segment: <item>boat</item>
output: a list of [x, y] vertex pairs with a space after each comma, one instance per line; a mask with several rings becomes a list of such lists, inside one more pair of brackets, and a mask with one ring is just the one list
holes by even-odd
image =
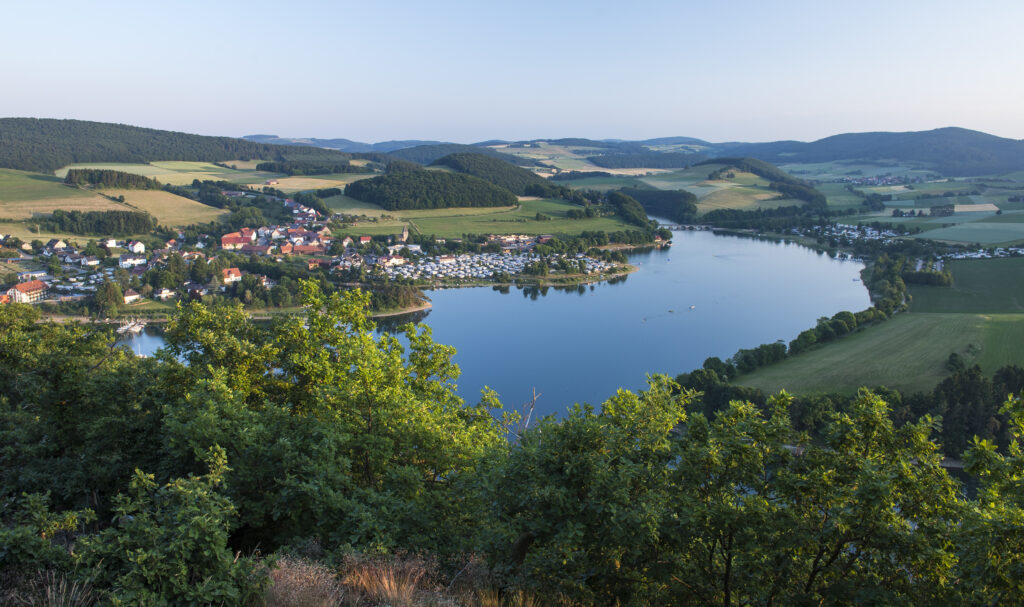
[[116, 330], [117, 333], [121, 335], [130, 334], [138, 334], [142, 332], [145, 326], [145, 322], [140, 320], [134, 320], [134, 319], [126, 323], [122, 323]]

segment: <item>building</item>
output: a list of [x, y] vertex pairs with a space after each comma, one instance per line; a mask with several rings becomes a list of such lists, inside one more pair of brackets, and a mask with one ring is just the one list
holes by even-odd
[[45, 293], [48, 288], [47, 284], [39, 280], [31, 280], [31, 281], [19, 283], [6, 292], [13, 303], [34, 303], [43, 299]]
[[223, 282], [225, 285], [235, 283], [240, 281], [242, 277], [241, 271], [237, 268], [229, 268], [222, 270], [223, 278]]
[[176, 292], [170, 289], [166, 288], [162, 288], [154, 292], [153, 296], [161, 301], [165, 301], [176, 296]]
[[147, 262], [146, 257], [121, 256], [118, 263], [119, 267], [126, 269], [146, 264]]
[[146, 247], [142, 242], [138, 241], [130, 241], [127, 245], [127, 249], [131, 252], [137, 254], [141, 254], [145, 253]]
[[123, 295], [123, 299], [125, 304], [130, 304], [138, 301], [142, 298], [140, 294], [133, 289], [129, 288]]

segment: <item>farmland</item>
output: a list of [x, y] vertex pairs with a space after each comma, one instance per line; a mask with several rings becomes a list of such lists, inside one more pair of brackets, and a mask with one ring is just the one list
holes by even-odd
[[951, 353], [957, 352], [968, 365], [979, 364], [987, 374], [1007, 364], [1024, 365], [1024, 350], [1018, 346], [1024, 342], [1024, 314], [905, 313], [819, 348], [806, 352], [738, 378], [735, 383], [773, 392], [783, 389], [797, 394], [828, 392], [854, 393], [860, 385], [884, 386], [905, 391], [923, 391], [931, 389], [948, 374], [945, 364]]
[[1024, 258], [1002, 258], [979, 260], [957, 260], [948, 264], [954, 278], [954, 287], [912, 286], [910, 311], [836, 341], [740, 377], [736, 383], [772, 392], [783, 388], [796, 393], [831, 391], [852, 393], [861, 385], [881, 385], [907, 391], [928, 390], [948, 374], [945, 363], [951, 353], [958, 353], [967, 365], [978, 364], [988, 374], [1007, 364], [1024, 364], [1024, 290]]
[[[218, 209], [162, 190], [145, 190], [111, 189], [102, 193], [112, 197], [124, 196], [126, 205], [151, 214], [156, 217], [159, 224], [169, 226], [182, 226], [213, 221], [227, 212], [222, 209]], [[119, 205], [119, 208], [124, 209], [125, 205]]]
[[125, 209], [124, 205], [120, 205], [94, 193], [66, 186], [57, 178], [44, 175], [5, 169], [0, 169], [0, 217], [7, 219], [27, 219], [36, 214], [47, 214], [55, 208], [84, 211]]
[[[341, 232], [349, 234], [390, 234], [399, 231], [406, 225], [415, 230], [442, 238], [458, 238], [466, 234], [489, 234], [544, 233], [574, 235], [586, 231], [614, 231], [637, 229], [615, 217], [599, 217], [584, 219], [567, 219], [568, 210], [580, 207], [560, 200], [523, 198], [517, 207], [483, 208], [479, 207], [424, 210], [383, 211], [368, 204], [343, 197], [333, 197], [327, 200], [332, 209], [348, 213], [384, 217], [376, 222], [362, 222]], [[539, 221], [535, 218], [540, 213], [552, 219]]]
[[179, 185], [189, 185], [195, 180], [206, 180], [227, 181], [243, 184], [261, 184], [268, 179], [283, 177], [279, 174], [253, 170], [231, 169], [205, 162], [167, 161], [144, 164], [106, 163], [87, 163], [70, 165], [55, 172], [56, 176], [63, 179], [70, 168], [91, 168], [112, 170], [141, 175], [157, 180], [164, 184]]

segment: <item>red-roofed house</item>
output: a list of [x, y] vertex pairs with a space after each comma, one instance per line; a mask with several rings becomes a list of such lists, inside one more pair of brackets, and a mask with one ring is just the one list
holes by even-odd
[[318, 245], [293, 245], [293, 251], [295, 254], [306, 255], [320, 255], [325, 253], [326, 251], [325, 247]]
[[222, 249], [230, 250], [233, 249], [241, 249], [243, 246], [252, 242], [250, 239], [243, 236], [238, 232], [234, 232], [223, 235], [221, 238], [221, 245]]
[[373, 237], [369, 236], [360, 236], [359, 239], [359, 243], [362, 244], [367, 244], [371, 242]]
[[223, 284], [229, 284], [238, 282], [242, 279], [242, 274], [238, 268], [227, 268], [222, 271], [223, 275]]
[[42, 299], [49, 286], [45, 283], [37, 279], [26, 282], [19, 283], [7, 291], [7, 295], [9, 295], [14, 303], [33, 303]]

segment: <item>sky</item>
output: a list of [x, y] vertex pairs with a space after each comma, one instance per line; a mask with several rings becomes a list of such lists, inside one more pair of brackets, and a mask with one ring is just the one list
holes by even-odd
[[636, 139], [688, 135], [711, 141], [812, 140], [843, 132], [924, 130], [955, 125], [1016, 139], [1024, 139], [1024, 53], [1021, 45], [1024, 1], [857, 1], [557, 1], [284, 1], [68, 2], [11, 2], [0, 39], [0, 115], [94, 120], [212, 135], [274, 134], [287, 137], [343, 138], [372, 142], [402, 138], [466, 142], [566, 137]]

